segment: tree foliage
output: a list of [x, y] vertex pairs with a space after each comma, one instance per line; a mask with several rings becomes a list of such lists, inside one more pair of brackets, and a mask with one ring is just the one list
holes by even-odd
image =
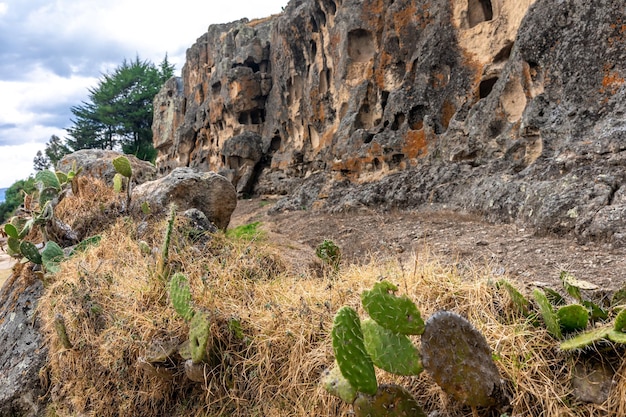
[[70, 128], [66, 129], [69, 135], [63, 144], [56, 136], [52, 136], [46, 147], [46, 154], [52, 163], [56, 163], [63, 155], [82, 149], [115, 149], [121, 147], [123, 152], [134, 155], [145, 160], [154, 160], [156, 152], [152, 144], [153, 99], [165, 81], [173, 75], [174, 66], [168, 63], [167, 55], [158, 66], [148, 61], [141, 61], [138, 56], [132, 61], [125, 61], [110, 73], [104, 74], [96, 87], [89, 89], [88, 100], [77, 106], [71, 107], [71, 111], [74, 117]]
[[18, 207], [23, 203], [25, 194], [32, 193], [35, 189], [34, 177], [30, 177], [26, 180], [20, 180], [11, 185], [5, 192], [5, 201], [0, 204], [0, 222], [1, 222], [9, 218]]
[[33, 160], [33, 166], [35, 171], [41, 171], [49, 168], [50, 164], [50, 161], [46, 155], [40, 150], [38, 150], [36, 155], [34, 159]]

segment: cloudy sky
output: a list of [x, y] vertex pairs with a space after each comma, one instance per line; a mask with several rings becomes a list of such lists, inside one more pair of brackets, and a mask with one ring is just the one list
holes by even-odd
[[184, 63], [185, 50], [213, 23], [225, 23], [245, 17], [251, 19], [279, 13], [289, 0], [206, 0], [202, 1], [184, 0], [162, 3], [148, 0], [0, 0], [0, 188], [8, 187], [17, 180], [27, 178], [33, 171], [33, 159], [38, 149], [43, 150], [51, 135], [66, 136], [65, 128], [70, 127], [71, 107], [87, 100], [88, 88], [96, 86], [100, 75], [117, 67], [125, 58], [131, 60], [138, 56], [158, 64], [167, 53], [178, 74]]

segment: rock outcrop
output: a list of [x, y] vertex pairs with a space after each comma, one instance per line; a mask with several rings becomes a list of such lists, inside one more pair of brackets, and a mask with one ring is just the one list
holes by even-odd
[[345, 210], [364, 205], [411, 207], [434, 202], [482, 214], [490, 221], [518, 222], [535, 228], [539, 233], [576, 234], [581, 240], [598, 239], [626, 245], [625, 147], [626, 11], [619, 0], [507, 1], [496, 0], [291, 0], [282, 14], [255, 21], [244, 20], [211, 27], [188, 51], [181, 79], [171, 79], [155, 99], [155, 145], [159, 152], [157, 167], [163, 174], [180, 165], [225, 172], [241, 193], [289, 194], [276, 209], [308, 207]]

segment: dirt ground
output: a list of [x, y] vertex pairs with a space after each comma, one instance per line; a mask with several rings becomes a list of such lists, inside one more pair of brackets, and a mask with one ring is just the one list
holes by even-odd
[[396, 257], [411, 266], [414, 253], [423, 258], [425, 254], [432, 254], [440, 261], [453, 264], [461, 271], [485, 267], [495, 276], [504, 276], [528, 287], [548, 285], [554, 288], [560, 288], [559, 274], [563, 269], [576, 277], [597, 284], [602, 292], [619, 288], [626, 284], [626, 248], [615, 248], [603, 243], [578, 244], [573, 238], [539, 237], [531, 230], [512, 224], [496, 225], [486, 223], [477, 217], [449, 211], [441, 208], [424, 210], [382, 212], [368, 209], [347, 214], [333, 214], [311, 211], [299, 211], [269, 215], [268, 210], [276, 200], [268, 198], [255, 198], [247, 200], [240, 200], [231, 220], [230, 228], [260, 220], [263, 229], [269, 232], [269, 238], [282, 243], [291, 251], [287, 256], [298, 256], [298, 251], [313, 254], [314, 248], [325, 239], [332, 239], [342, 250], [343, 263], [364, 263], [374, 258]]

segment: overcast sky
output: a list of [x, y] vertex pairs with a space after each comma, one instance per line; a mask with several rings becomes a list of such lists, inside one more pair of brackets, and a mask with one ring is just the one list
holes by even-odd
[[65, 128], [70, 127], [71, 107], [87, 100], [88, 88], [96, 86], [102, 73], [111, 71], [125, 59], [133, 60], [137, 55], [141, 59], [159, 63], [167, 53], [178, 74], [184, 63], [185, 52], [207, 29], [211, 23], [225, 23], [245, 17], [251, 19], [279, 13], [289, 0], [203, 0], [177, 0], [170, 3], [150, 0], [0, 0], [0, 188], [8, 187], [17, 180], [27, 178], [33, 171], [33, 160], [38, 150], [43, 150], [51, 135], [66, 137]]

